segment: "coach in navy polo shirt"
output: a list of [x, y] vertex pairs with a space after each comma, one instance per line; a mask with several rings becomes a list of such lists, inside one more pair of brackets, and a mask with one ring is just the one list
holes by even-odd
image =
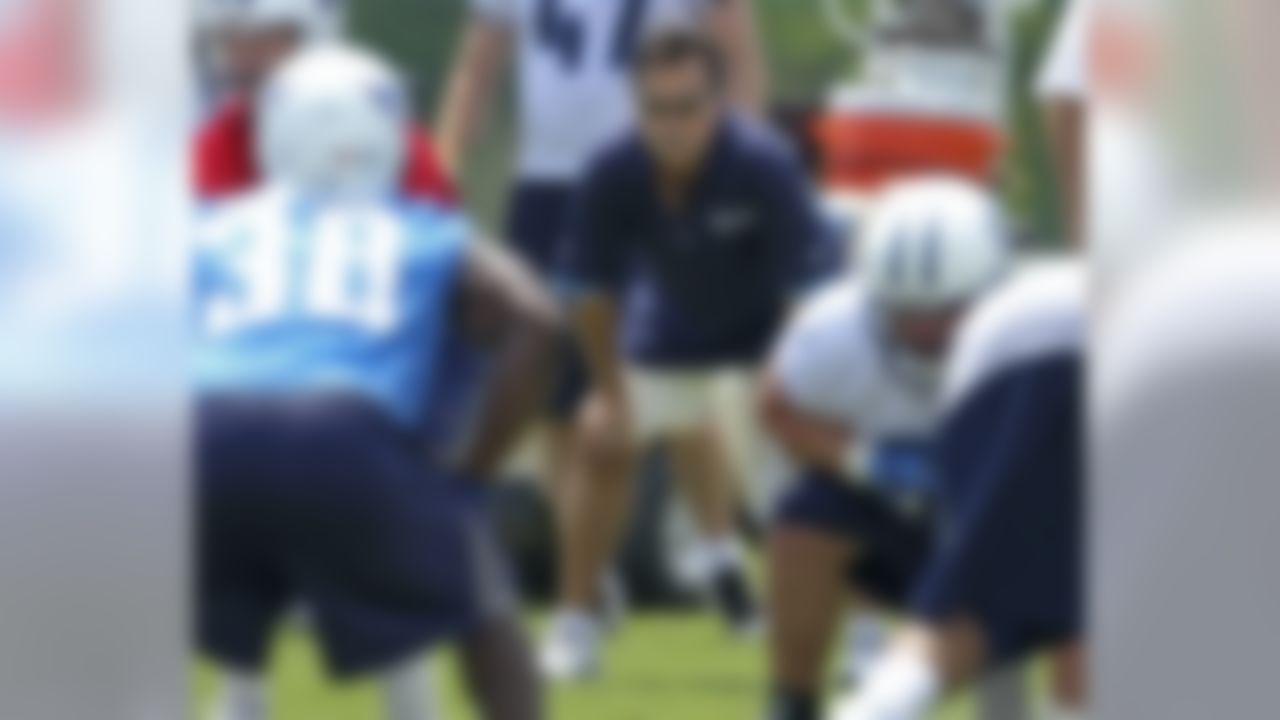
[[[603, 151], [589, 171], [581, 193], [567, 258], [567, 274], [578, 289], [619, 299], [622, 312], [626, 360], [657, 368], [755, 361], [766, 348], [793, 295], [831, 267], [825, 260], [827, 230], [819, 214], [808, 181], [791, 146], [778, 134], [754, 119], [737, 115], [719, 105], [713, 50], [694, 43], [692, 36], [664, 36], [647, 68], [638, 70], [643, 131], [626, 136]], [[708, 55], [687, 55], [699, 48]]]
[[561, 612], [552, 627], [543, 658], [555, 675], [573, 674], [598, 660], [589, 615], [601, 570], [607, 565], [626, 516], [632, 468], [637, 452], [652, 441], [667, 442], [678, 479], [688, 492], [703, 538], [698, 550], [705, 578], [735, 630], [754, 622], [754, 609], [745, 585], [733, 521], [736, 497], [728, 460], [711, 421], [711, 382], [726, 370], [753, 373], [797, 294], [836, 267], [829, 252], [834, 249], [798, 157], [784, 139], [766, 126], [730, 111], [723, 97], [724, 72], [715, 46], [694, 32], [670, 31], [650, 37], [637, 51], [632, 72], [640, 127], [602, 150], [584, 177], [564, 260], [564, 274], [574, 293], [574, 318], [590, 374], [590, 389], [579, 419], [584, 461], [571, 484], [562, 573]]

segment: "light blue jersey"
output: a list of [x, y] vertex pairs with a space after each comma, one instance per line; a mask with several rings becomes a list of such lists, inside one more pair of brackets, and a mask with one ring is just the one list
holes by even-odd
[[336, 391], [360, 395], [382, 407], [398, 423], [412, 427], [422, 419], [426, 397], [435, 376], [452, 295], [470, 229], [457, 213], [406, 201], [342, 207], [310, 205], [277, 190], [266, 190], [208, 212], [198, 223], [195, 252], [195, 380], [199, 391], [297, 395]]

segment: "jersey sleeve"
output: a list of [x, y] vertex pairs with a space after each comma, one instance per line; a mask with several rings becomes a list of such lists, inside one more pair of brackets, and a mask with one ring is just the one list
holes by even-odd
[[470, 0], [471, 11], [475, 16], [507, 26], [513, 26], [517, 23], [518, 9], [517, 4], [520, 0]]
[[433, 140], [422, 128], [415, 126], [408, 131], [407, 144], [407, 157], [402, 186], [411, 197], [451, 206], [457, 203], [457, 194], [455, 185], [440, 163]]
[[849, 409], [842, 407], [848, 395], [835, 390], [849, 388], [858, 375], [857, 359], [850, 355], [839, 321], [852, 323], [853, 319], [840, 312], [845, 300], [846, 288], [838, 287], [827, 291], [810, 301], [784, 333], [775, 348], [772, 363], [772, 370], [788, 401], [800, 409], [834, 419], [847, 417]]
[[618, 291], [625, 280], [629, 250], [627, 235], [619, 230], [619, 195], [608, 163], [598, 163], [586, 173], [575, 194], [563, 261], [563, 278], [571, 292]]

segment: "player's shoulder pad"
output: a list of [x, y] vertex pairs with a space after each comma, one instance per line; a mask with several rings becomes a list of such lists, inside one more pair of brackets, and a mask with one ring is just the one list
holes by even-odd
[[856, 278], [846, 277], [831, 282], [812, 292], [804, 301], [797, 312], [795, 323], [800, 326], [812, 326], [817, 327], [835, 324], [847, 324], [851, 317], [862, 313], [866, 303], [865, 292]]
[[856, 278], [848, 277], [830, 283], [812, 294], [798, 310], [786, 335], [793, 346], [804, 345], [803, 352], [829, 354], [853, 373], [872, 359], [873, 318], [865, 291]]
[[981, 302], [962, 324], [955, 347], [947, 362], [944, 384], [944, 403], [954, 406], [992, 378], [1035, 361], [1082, 352], [1087, 330], [1086, 275], [1082, 264], [1074, 260], [1054, 260], [1027, 266]]

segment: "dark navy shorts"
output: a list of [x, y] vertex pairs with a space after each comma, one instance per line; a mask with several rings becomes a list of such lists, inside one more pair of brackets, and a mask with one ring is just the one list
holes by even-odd
[[776, 525], [810, 528], [845, 537], [858, 547], [857, 559], [848, 570], [849, 583], [858, 590], [887, 605], [898, 606], [905, 602], [919, 573], [927, 561], [932, 542], [931, 522], [925, 512], [910, 512], [896, 504], [880, 492], [853, 485], [843, 478], [819, 472], [805, 472], [783, 493], [775, 520]]
[[[524, 181], [517, 184], [510, 200], [508, 220], [508, 235], [513, 248], [546, 281], [554, 287], [570, 223], [574, 190], [573, 184], [547, 181]], [[546, 414], [554, 420], [569, 422], [586, 393], [588, 382], [585, 361], [572, 333], [567, 333], [564, 341], [553, 387], [547, 402]]]
[[271, 636], [283, 612], [300, 605], [308, 610], [332, 671], [340, 676], [383, 669], [464, 631], [508, 602], [504, 571], [484, 520], [482, 490], [460, 478], [428, 470], [416, 442], [398, 432], [377, 410], [349, 398], [275, 399], [239, 397], [206, 397], [198, 405], [196, 518], [198, 523], [197, 630], [202, 649], [219, 662], [246, 670], [260, 669], [266, 662]]
[[939, 440], [940, 508], [938, 547], [914, 598], [915, 613], [927, 619], [942, 620], [957, 616], [975, 618], [986, 632], [989, 654], [995, 662], [1015, 659], [1077, 638], [1082, 624], [1082, 522], [1081, 363], [1078, 355], [1031, 361], [997, 376], [978, 388], [945, 419]]

